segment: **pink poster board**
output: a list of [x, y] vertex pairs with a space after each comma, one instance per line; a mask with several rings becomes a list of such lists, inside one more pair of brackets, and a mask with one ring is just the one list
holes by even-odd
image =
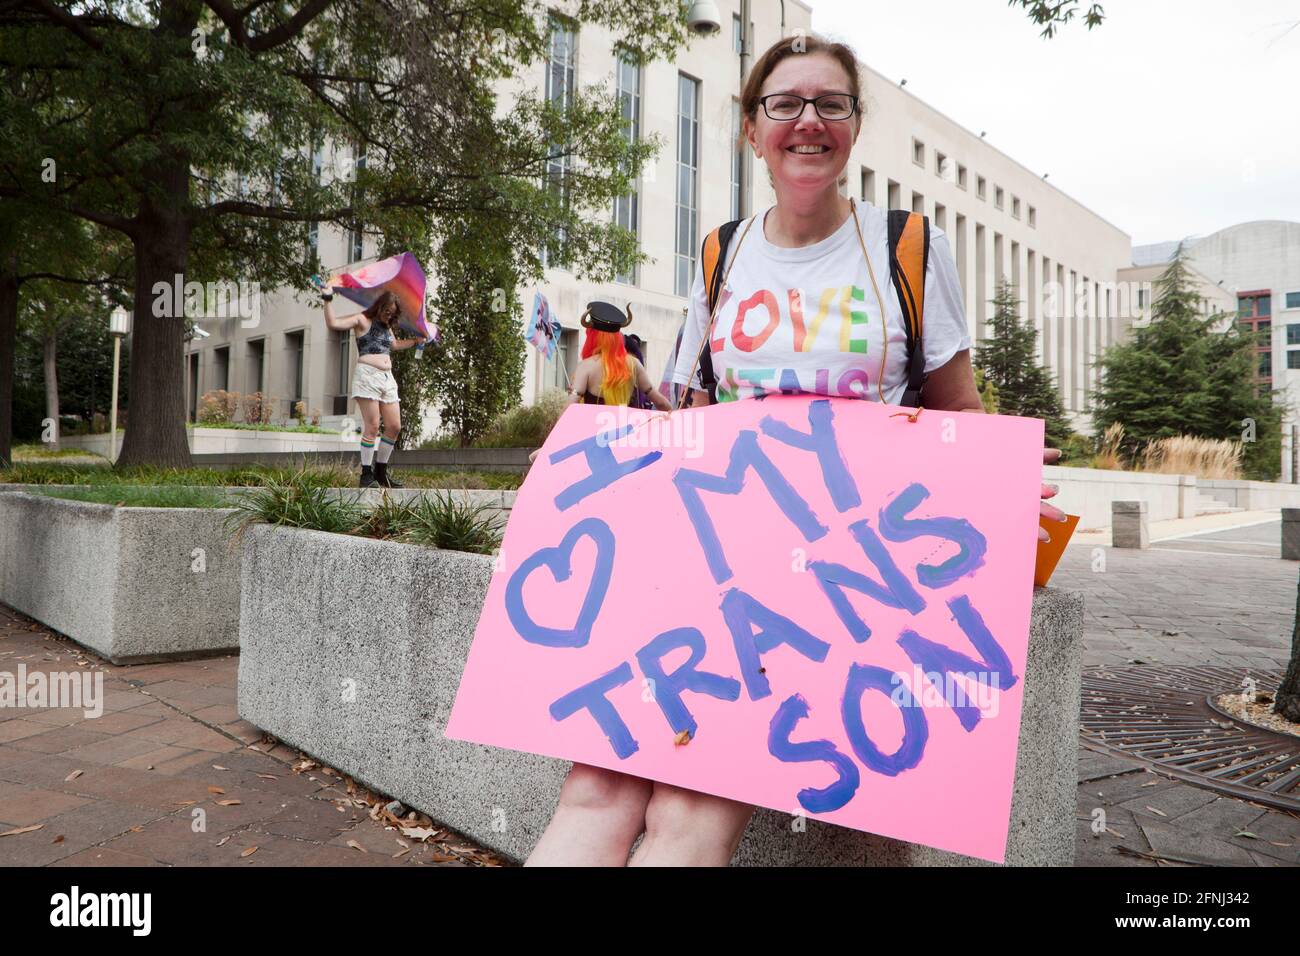
[[775, 396], [666, 414], [579, 404], [570, 408], [554, 429], [517, 497], [446, 733], [448, 737], [591, 764], [849, 827], [1000, 862], [1004, 859], [1021, 711], [1037, 528], [1044, 425], [1033, 419], [927, 410], [911, 422], [898, 408], [860, 400]]

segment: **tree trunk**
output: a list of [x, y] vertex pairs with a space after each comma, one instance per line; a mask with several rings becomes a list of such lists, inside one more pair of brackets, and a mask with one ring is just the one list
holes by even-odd
[[16, 248], [0, 251], [0, 469], [11, 466], [12, 444], [12, 412], [17, 326], [19, 285], [17, 272], [18, 264]]
[[1282, 681], [1275, 695], [1274, 711], [1288, 720], [1300, 723], [1300, 583], [1297, 585], [1297, 610], [1293, 630], [1290, 660]]
[[57, 376], [57, 333], [50, 332], [43, 341], [43, 364], [46, 416], [47, 420], [53, 422], [53, 448], [58, 450], [61, 433], [61, 425]]
[[135, 281], [126, 429], [117, 465], [185, 468], [192, 465], [185, 426], [185, 402], [183, 391], [184, 298], [182, 294], [188, 258], [190, 230], [182, 212], [187, 199], [189, 168], [174, 162], [159, 169], [157, 183], [175, 204], [167, 210], [147, 203], [139, 213], [135, 244]]

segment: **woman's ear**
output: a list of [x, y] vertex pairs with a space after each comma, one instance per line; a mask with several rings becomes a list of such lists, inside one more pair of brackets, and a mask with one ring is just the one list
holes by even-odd
[[756, 158], [762, 158], [762, 153], [758, 144], [756, 122], [747, 115], [742, 118], [742, 130], [744, 137], [751, 147], [754, 152]]

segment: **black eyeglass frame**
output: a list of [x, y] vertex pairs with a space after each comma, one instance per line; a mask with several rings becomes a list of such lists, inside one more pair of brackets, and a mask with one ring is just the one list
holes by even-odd
[[[808, 104], [812, 103], [819, 118], [831, 122], [838, 122], [848, 120], [859, 112], [859, 98], [853, 94], [845, 93], [826, 93], [813, 98], [807, 98], [791, 93], [772, 93], [759, 98], [759, 102], [762, 106], [765, 114], [768, 118], [776, 122], [791, 122], [801, 118]], [[775, 97], [781, 97], [797, 99], [801, 101], [800, 111], [794, 116], [785, 118], [774, 117], [769, 110], [767, 101]], [[848, 116], [838, 117], [827, 117], [822, 113], [818, 101], [829, 97], [847, 97], [851, 102], [852, 108]]]

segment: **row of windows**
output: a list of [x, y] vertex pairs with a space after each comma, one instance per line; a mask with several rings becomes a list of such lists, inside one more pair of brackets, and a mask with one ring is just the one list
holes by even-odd
[[[952, 160], [940, 151], [934, 150], [934, 174], [947, 182], [954, 182], [959, 189], [968, 189], [968, 174], [965, 166]], [[918, 139], [912, 138], [913, 163], [923, 168], [926, 166], [926, 145]], [[987, 199], [987, 182], [984, 176], [976, 176], [976, 197], [983, 201]], [[1003, 188], [994, 184], [994, 204], [996, 209], [1005, 210], [1005, 192]], [[1011, 195], [1011, 214], [1014, 219], [1021, 219], [1021, 198]], [[1036, 228], [1036, 208], [1026, 203], [1027, 223], [1032, 228]]]

